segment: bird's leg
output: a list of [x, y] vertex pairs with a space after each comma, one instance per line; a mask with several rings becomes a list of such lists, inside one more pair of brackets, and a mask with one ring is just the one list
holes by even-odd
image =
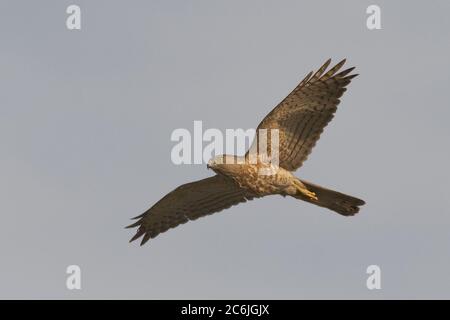
[[294, 181], [294, 185], [297, 191], [301, 194], [308, 198], [310, 200], [318, 201], [318, 199], [315, 193], [311, 191], [308, 190], [304, 184], [299, 181]]
[[311, 200], [318, 201], [318, 199], [315, 193], [310, 191], [306, 189], [298, 189], [299, 191]]

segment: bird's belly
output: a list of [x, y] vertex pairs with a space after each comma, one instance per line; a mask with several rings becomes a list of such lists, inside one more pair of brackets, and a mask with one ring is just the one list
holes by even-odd
[[246, 174], [241, 174], [232, 178], [242, 187], [249, 190], [255, 193], [260, 195], [279, 194], [283, 194], [285, 189], [290, 186], [292, 181], [292, 177], [293, 177], [291, 173], [279, 167], [278, 170], [266, 171], [257, 170], [262, 168], [255, 168], [249, 166], [249, 170], [246, 170]]

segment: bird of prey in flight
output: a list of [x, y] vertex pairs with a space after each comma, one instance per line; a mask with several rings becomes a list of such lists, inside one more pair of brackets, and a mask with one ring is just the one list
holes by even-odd
[[[290, 196], [334, 211], [343, 216], [353, 216], [365, 202], [359, 199], [297, 178], [291, 173], [300, 167], [307, 158], [320, 136], [324, 128], [332, 119], [346, 87], [357, 74], [351, 74], [354, 67], [338, 72], [345, 63], [345, 59], [327, 71], [331, 61], [329, 58], [315, 73], [310, 72], [287, 97], [278, 104], [262, 121], [257, 128], [256, 135], [250, 150], [256, 150], [256, 161], [252, 161], [249, 150], [243, 157], [231, 155], [221, 155], [209, 160], [207, 167], [216, 172], [214, 176], [182, 185], [166, 195], [143, 214], [133, 219], [139, 219], [127, 228], [139, 227], [130, 242], [142, 237], [141, 245], [160, 234], [179, 225], [222, 210], [246, 201], [270, 195]], [[278, 130], [278, 164], [275, 169], [273, 164], [261, 160], [258, 148], [254, 148], [256, 142], [259, 138], [260, 129]], [[260, 169], [271, 169], [275, 174], [260, 174]]]

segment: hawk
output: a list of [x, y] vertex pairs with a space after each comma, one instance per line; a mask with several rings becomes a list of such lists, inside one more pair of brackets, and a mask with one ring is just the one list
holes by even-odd
[[[315, 145], [325, 127], [332, 119], [346, 87], [357, 74], [351, 74], [355, 67], [338, 72], [345, 63], [345, 59], [327, 71], [332, 59], [328, 59], [314, 74], [310, 72], [285, 99], [280, 102], [262, 121], [257, 128], [257, 133], [250, 150], [256, 150], [256, 162], [249, 151], [242, 157], [231, 155], [220, 155], [210, 160], [206, 166], [217, 175], [182, 185], [166, 195], [143, 214], [133, 219], [139, 219], [126, 228], [138, 227], [136, 234], [131, 238], [130, 242], [142, 237], [141, 245], [160, 234], [183, 223], [203, 217], [244, 202], [269, 195], [290, 196], [332, 210], [343, 216], [353, 216], [359, 211], [359, 207], [365, 204], [363, 200], [302, 180], [291, 173], [301, 167]], [[278, 130], [278, 165], [262, 160], [256, 142], [259, 138], [261, 129]], [[273, 174], [260, 174], [261, 169], [270, 169]]]

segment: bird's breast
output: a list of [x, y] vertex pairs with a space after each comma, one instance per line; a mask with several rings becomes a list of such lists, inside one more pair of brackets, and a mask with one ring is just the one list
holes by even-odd
[[252, 164], [244, 165], [239, 173], [234, 173], [229, 176], [241, 187], [259, 195], [279, 194], [282, 193], [285, 188], [291, 184], [292, 177], [291, 173], [279, 167], [256, 165]]

